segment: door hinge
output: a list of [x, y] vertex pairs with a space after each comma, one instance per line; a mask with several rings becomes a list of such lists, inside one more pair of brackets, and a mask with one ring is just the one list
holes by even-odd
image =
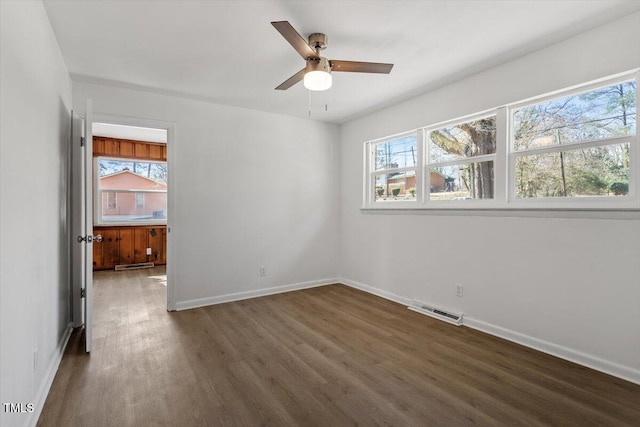
[[86, 288], [81, 288], [80, 295], [81, 298], [85, 298], [86, 296]]
[[81, 147], [85, 146], [85, 137], [81, 137], [80, 139], [80, 143]]

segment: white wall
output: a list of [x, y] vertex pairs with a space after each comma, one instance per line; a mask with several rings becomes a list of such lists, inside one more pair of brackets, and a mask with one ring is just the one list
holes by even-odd
[[[424, 214], [373, 214], [360, 211], [363, 181], [363, 143], [368, 140], [458, 117], [640, 67], [640, 14], [635, 15], [456, 83], [343, 125], [341, 129], [341, 276], [352, 283], [374, 287], [379, 292], [400, 300], [415, 298], [464, 313], [469, 324], [618, 375], [640, 382], [640, 221], [637, 214], [625, 219], [557, 218], [543, 215], [508, 217], [475, 213], [460, 215]], [[464, 284], [464, 298], [455, 297], [455, 282]]]
[[[41, 2], [15, 2], [1, 1], [0, 6], [0, 76], [0, 171], [0, 242], [1, 394], [0, 401], [4, 403], [36, 404], [34, 413], [9, 414], [0, 406], [0, 425], [13, 426], [34, 424], [59, 361], [60, 351], [68, 336], [69, 310], [69, 294], [67, 238], [67, 154], [70, 123], [71, 89], [68, 72]], [[34, 352], [37, 348], [38, 352], [34, 370]]]
[[[73, 82], [73, 104], [75, 109], [83, 111], [86, 98], [93, 99], [94, 113], [141, 118], [174, 123], [176, 136], [169, 150], [175, 157], [169, 159], [170, 198], [174, 203], [174, 215], [170, 219], [174, 259], [168, 260], [176, 289], [177, 309], [259, 294], [266, 288], [334, 279], [338, 268], [339, 176], [338, 128], [333, 125], [187, 99], [89, 83]], [[259, 277], [259, 265], [266, 266], [266, 276]]]

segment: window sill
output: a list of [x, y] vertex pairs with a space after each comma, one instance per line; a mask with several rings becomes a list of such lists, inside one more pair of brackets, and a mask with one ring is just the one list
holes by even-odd
[[94, 223], [93, 226], [96, 227], [138, 227], [136, 226], [147, 227], [151, 226], [158, 227], [162, 227], [167, 226], [167, 221], [157, 222], [150, 222], [146, 221], [144, 222], [138, 222], [134, 223], [128, 222], [120, 222], [98, 223]]
[[560, 218], [608, 219], [633, 220], [640, 220], [640, 208], [634, 206], [630, 207], [560, 207], [511, 205], [507, 206], [495, 206], [491, 207], [478, 205], [453, 207], [449, 206], [409, 206], [405, 204], [401, 206], [360, 206], [360, 211], [365, 214], [413, 215], [452, 216], [506, 217]]

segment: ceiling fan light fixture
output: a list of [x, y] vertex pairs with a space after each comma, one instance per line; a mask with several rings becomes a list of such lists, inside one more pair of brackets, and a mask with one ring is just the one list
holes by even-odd
[[329, 60], [321, 56], [320, 52], [327, 47], [327, 36], [322, 33], [312, 33], [306, 41], [291, 25], [288, 21], [275, 21], [270, 22], [274, 27], [306, 62], [306, 66], [297, 72], [275, 88], [277, 90], [286, 90], [303, 80], [306, 88], [313, 91], [323, 91], [329, 89], [332, 84], [332, 72], [368, 73], [389, 74], [394, 64], [335, 60]]
[[304, 77], [304, 86], [308, 89], [314, 91], [323, 91], [329, 89], [332, 85], [332, 77], [330, 71], [331, 71], [329, 61], [325, 58], [316, 59], [308, 59], [307, 62], [306, 71]]
[[306, 73], [304, 79], [304, 86], [308, 89], [314, 91], [322, 91], [326, 90], [330, 88], [332, 84], [332, 78], [331, 74], [325, 71], [312, 71]]

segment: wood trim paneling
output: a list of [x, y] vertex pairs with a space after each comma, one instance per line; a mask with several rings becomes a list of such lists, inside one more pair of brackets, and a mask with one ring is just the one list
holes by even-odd
[[167, 155], [166, 144], [148, 142], [132, 140], [111, 138], [107, 137], [93, 136], [93, 157], [102, 156], [128, 158], [144, 160], [167, 161]]
[[[93, 242], [93, 259], [94, 271], [114, 269], [116, 265], [146, 262], [153, 262], [157, 265], [166, 264], [166, 226], [109, 226], [105, 227], [94, 227], [93, 235], [102, 234], [102, 242]], [[147, 256], [146, 248], [151, 248], [152, 254]]]

